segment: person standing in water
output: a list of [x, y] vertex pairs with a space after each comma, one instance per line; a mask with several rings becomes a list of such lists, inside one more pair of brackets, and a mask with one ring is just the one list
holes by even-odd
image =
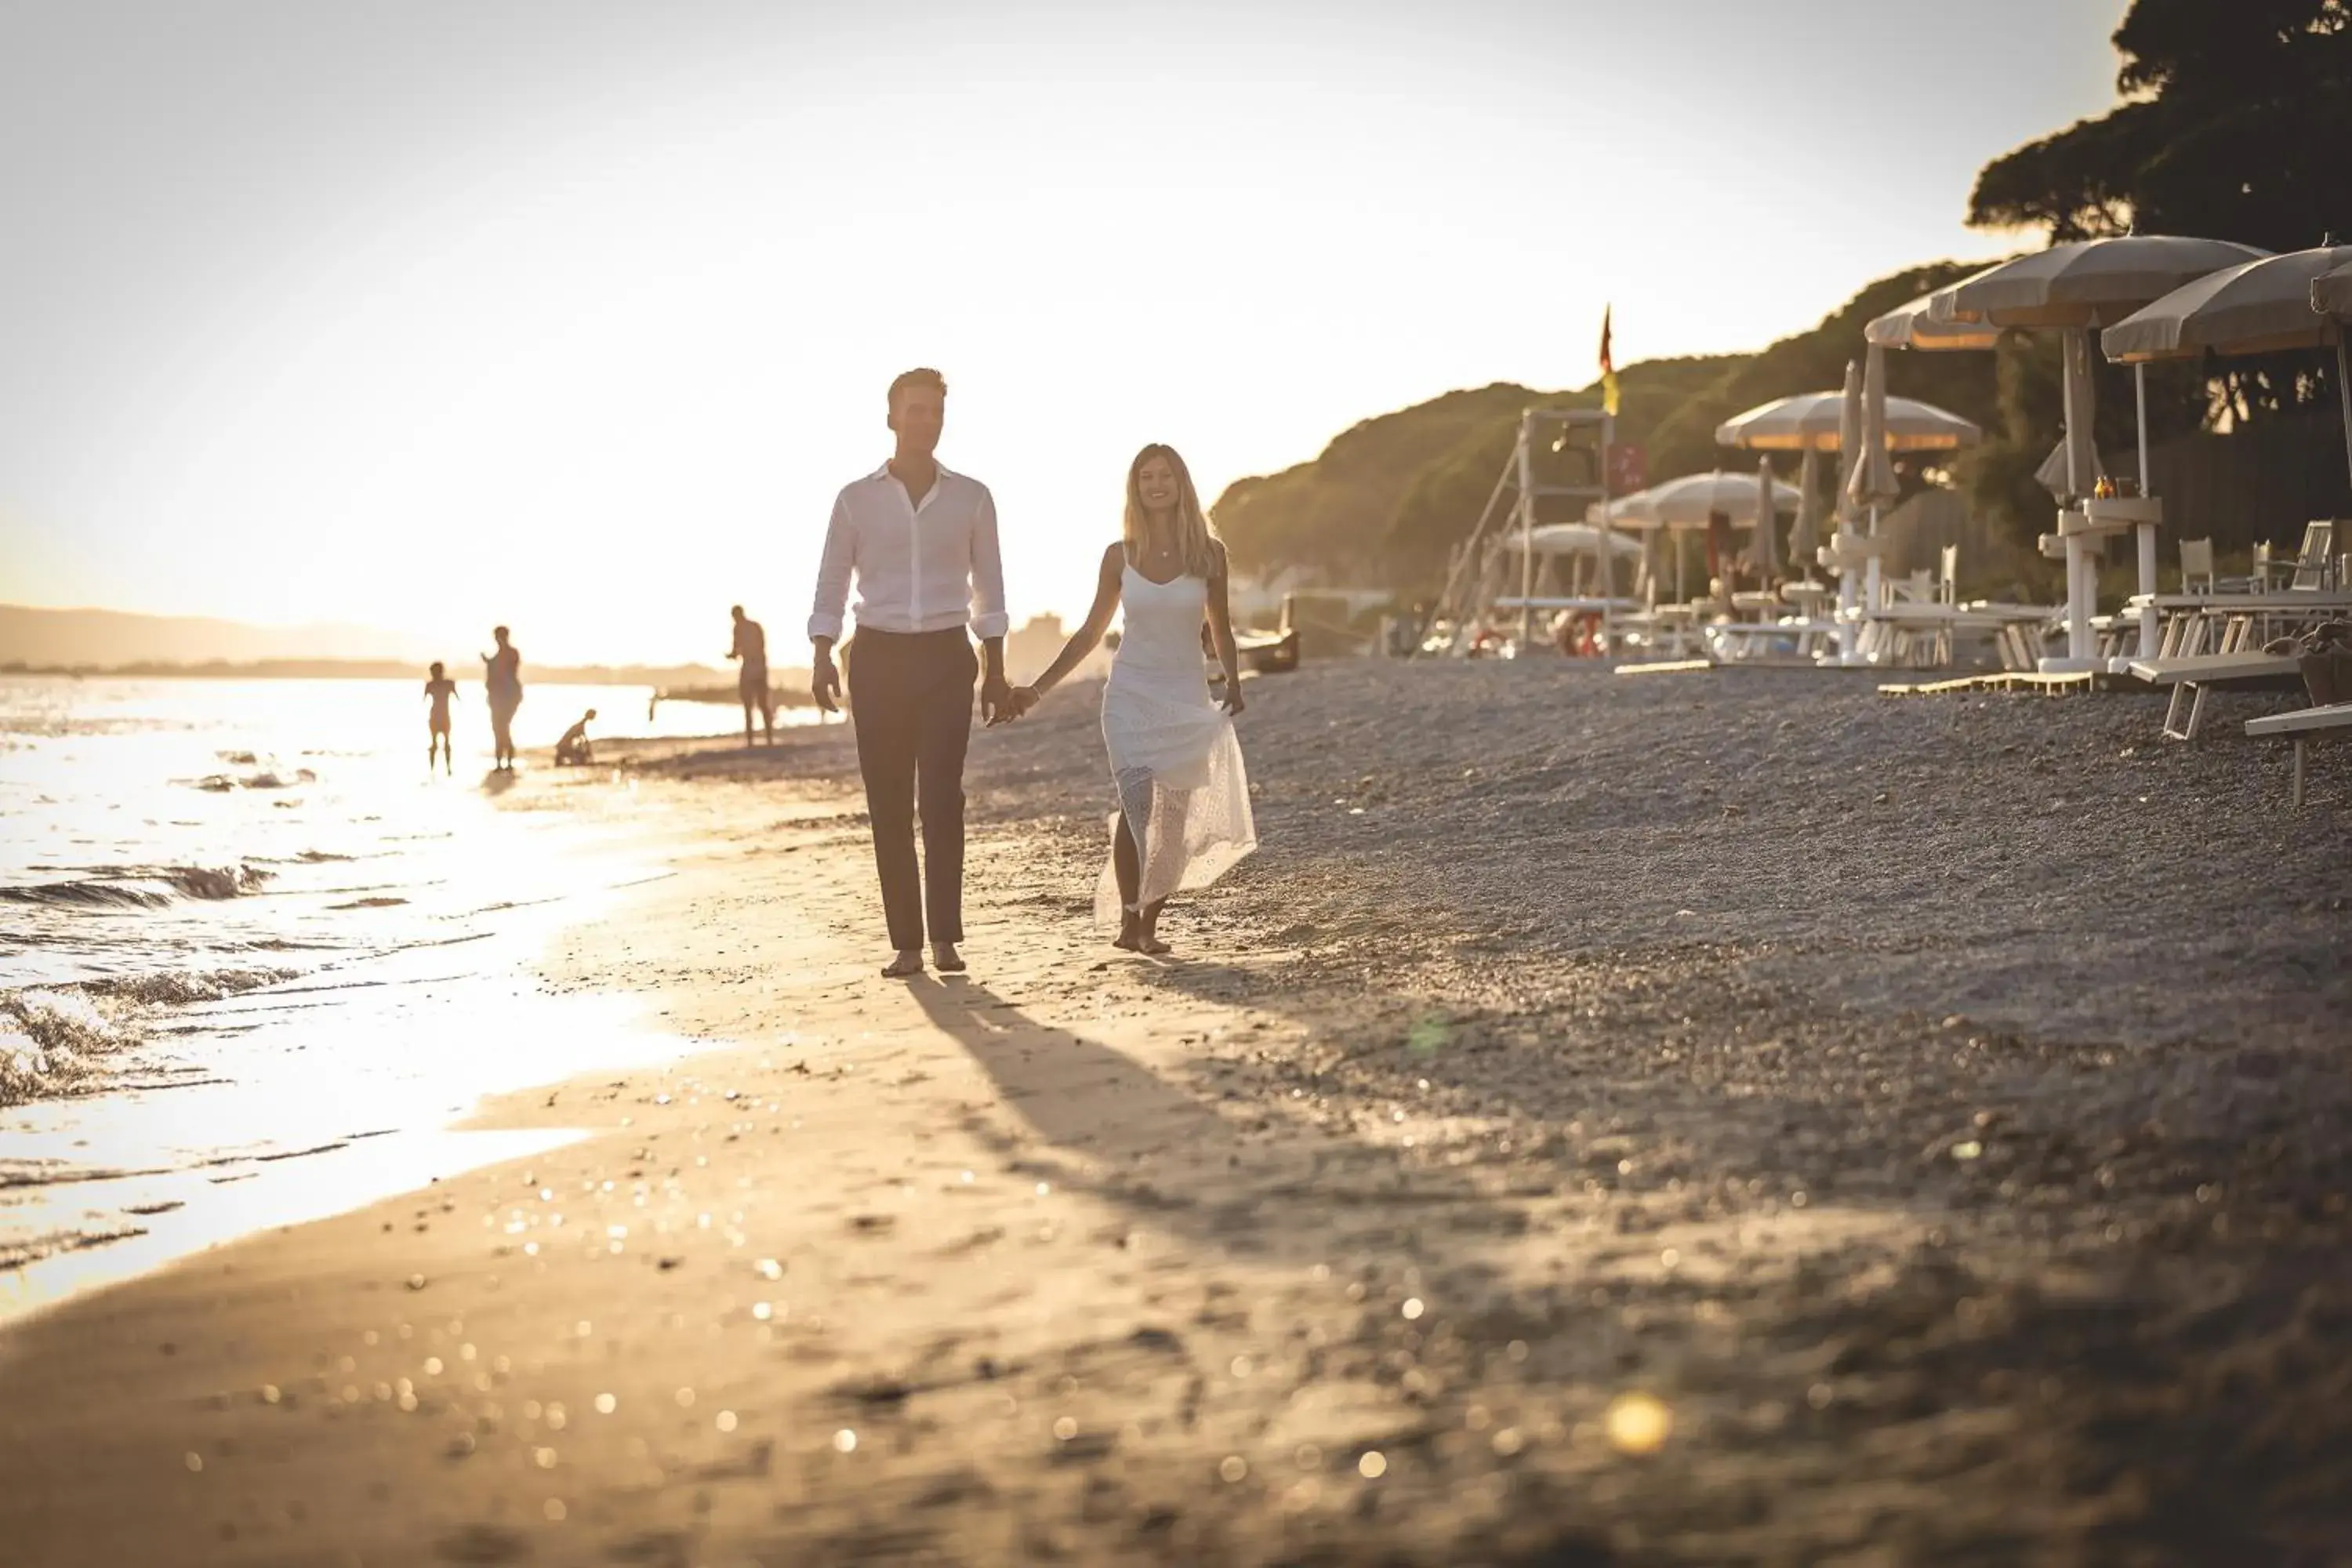
[[429, 678], [425, 686], [425, 695], [430, 704], [428, 715], [428, 774], [437, 754], [447, 774], [454, 773], [451, 736], [450, 703], [457, 696], [457, 683], [446, 677], [443, 662], [434, 661], [429, 668]]
[[[1154, 442], [1137, 454], [1128, 474], [1121, 540], [1106, 549], [1099, 565], [1097, 595], [1086, 619], [1045, 672], [1011, 695], [1011, 714], [1021, 717], [1095, 649], [1123, 605], [1124, 628], [1102, 696], [1100, 721], [1118, 808], [1110, 816], [1110, 854], [1097, 881], [1097, 924], [1118, 927], [1114, 946], [1156, 957], [1170, 951], [1157, 934], [1160, 911], [1171, 894], [1205, 888], [1257, 847], [1244, 770], [1233, 721], [1245, 707], [1229, 611], [1227, 551], [1209, 524], [1184, 462], [1171, 447]], [[1222, 705], [1209, 695], [1202, 641], [1209, 643], [1226, 678]]]
[[494, 735], [496, 770], [511, 772], [514, 759], [511, 721], [523, 696], [520, 672], [520, 655], [509, 640], [509, 629], [503, 625], [493, 628], [497, 652], [480, 656], [485, 666], [485, 685]]
[[764, 632], [761, 624], [748, 617], [741, 605], [730, 607], [733, 623], [733, 642], [727, 658], [741, 660], [739, 675], [739, 695], [743, 707], [746, 747], [753, 746], [753, 718], [755, 708], [763, 724], [767, 744], [773, 744], [772, 701], [769, 689]]
[[[843, 679], [832, 658], [854, 579], [857, 594], [856, 634], [845, 653], [853, 723], [893, 959], [882, 973], [898, 978], [922, 972], [927, 932], [933, 963], [943, 972], [962, 972], [961, 902], [964, 839], [962, 780], [977, 679], [983, 717], [992, 724], [1011, 718], [1011, 690], [1003, 671], [1003, 640], [1008, 628], [995, 507], [987, 487], [939, 463], [933, 455], [943, 428], [946, 387], [939, 372], [926, 368], [905, 372], [888, 388], [887, 425], [895, 437], [895, 451], [883, 466], [839, 491], [826, 532], [808, 630], [814, 647], [811, 692], [821, 711], [837, 711]], [[914, 837], [919, 800], [924, 848], [919, 869]]]

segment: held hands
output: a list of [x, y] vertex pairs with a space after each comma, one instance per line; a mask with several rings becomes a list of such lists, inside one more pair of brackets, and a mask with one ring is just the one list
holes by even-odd
[[992, 673], [983, 679], [980, 693], [981, 710], [986, 727], [994, 727], [1018, 718], [1022, 710], [1015, 710], [1013, 691], [1002, 674]]
[[989, 715], [987, 721], [989, 727], [1012, 722], [1025, 716], [1041, 700], [1042, 694], [1034, 685], [1005, 688], [991, 710], [988, 690], [983, 689], [982, 697], [983, 713]]
[[826, 713], [837, 713], [839, 710], [838, 700], [841, 689], [840, 676], [829, 651], [820, 650], [814, 656], [811, 689], [813, 698], [820, 710]]

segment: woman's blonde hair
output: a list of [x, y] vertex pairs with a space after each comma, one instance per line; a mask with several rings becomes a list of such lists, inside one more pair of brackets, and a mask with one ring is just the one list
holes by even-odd
[[1176, 526], [1184, 574], [1206, 579], [1215, 575], [1219, 556], [1216, 535], [1204, 512], [1185, 461], [1172, 447], [1159, 442], [1145, 446], [1131, 461], [1127, 479], [1122, 535], [1130, 563], [1139, 560], [1149, 536], [1149, 517], [1140, 495], [1139, 471], [1154, 457], [1167, 460], [1177, 482]]

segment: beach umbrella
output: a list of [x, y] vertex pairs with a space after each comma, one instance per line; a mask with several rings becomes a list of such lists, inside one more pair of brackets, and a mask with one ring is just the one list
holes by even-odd
[[[2069, 492], [2074, 497], [2088, 496], [2097, 477], [2088, 331], [2121, 319], [2189, 283], [2270, 253], [2233, 242], [2179, 237], [2127, 235], [2063, 244], [2000, 264], [1930, 295], [1927, 313], [1929, 321], [2060, 331], [2066, 335], [2064, 401], [2068, 442]], [[2142, 468], [2145, 479], [2145, 425], [2142, 421]]]
[[2352, 318], [2352, 264], [2336, 268], [2314, 281], [2311, 289], [2311, 304], [2315, 310], [2341, 318]]
[[[1843, 391], [1798, 395], [1761, 405], [1718, 425], [1715, 437], [1718, 445], [1761, 450], [1840, 449]], [[1885, 400], [1885, 442], [1895, 451], [1951, 449], [1980, 443], [1983, 432], [1974, 422], [1919, 400], [1889, 396]]]
[[[1776, 483], [1769, 458], [1759, 458], [1757, 483], [1758, 490], [1756, 502], [1759, 519], [1752, 547], [1752, 556], [1757, 569], [1768, 584], [1779, 573]], [[1800, 496], [1800, 510], [1803, 504]]]
[[2101, 347], [2111, 363], [2128, 363], [2197, 357], [2207, 352], [2224, 357], [2333, 346], [2342, 335], [2334, 318], [2313, 310], [2315, 286], [2338, 268], [2352, 268], [2352, 247], [2326, 246], [2242, 263], [2179, 287], [2101, 332]]
[[[2293, 350], [2336, 349], [2339, 382], [2345, 372], [2345, 323], [2313, 308], [2325, 279], [2343, 268], [2352, 277], [2352, 247], [2324, 247], [2247, 262], [2189, 284], [2166, 295], [2101, 333], [2101, 345], [2109, 361], [2139, 365], [2157, 361], [2248, 355]], [[2352, 463], [2352, 427], [2347, 427], [2347, 463]]]
[[[1753, 477], [1716, 471], [1667, 480], [1618, 504], [1639, 506], [1626, 515], [1630, 525], [1686, 530], [1706, 528], [1710, 512], [1721, 511], [1727, 515], [1736, 527], [1753, 526], [1761, 509], [1763, 494]], [[1800, 499], [1794, 488], [1776, 481], [1769, 495], [1776, 510], [1794, 510]], [[1611, 521], [1621, 521], [1615, 504], [1612, 506]]]
[[[1528, 546], [1539, 555], [1597, 555], [1604, 549], [1617, 557], [1638, 557], [1643, 550], [1639, 541], [1610, 529], [1587, 523], [1555, 523], [1534, 528], [1527, 536]], [[1520, 542], [1516, 536], [1508, 540], [1509, 547], [1517, 549]]]
[[[2066, 494], [2074, 499], [2089, 496], [2097, 468], [2090, 331], [2119, 321], [2186, 284], [2269, 253], [2232, 242], [2179, 237], [2127, 235], [2063, 244], [1999, 265], [1931, 295], [1927, 311], [1929, 321], [2060, 331], [2063, 341]], [[2066, 542], [2069, 661], [2082, 667], [2093, 658], [2091, 623], [2096, 584], [2081, 536], [2069, 535]], [[2155, 547], [2152, 523], [2140, 527], [2140, 590], [2154, 594]], [[2148, 463], [2144, 370], [2138, 374], [2140, 471], [2145, 482]]]
[[1975, 322], [1999, 327], [2057, 329], [2084, 328], [2112, 322], [2184, 285], [2224, 268], [2265, 257], [2269, 252], [2234, 242], [2179, 237], [2128, 235], [2061, 244], [1999, 265], [1930, 294], [1927, 311], [1931, 322]]
[[1862, 372], [1857, 362], [1848, 361], [1841, 405], [1841, 430], [1839, 447], [1841, 461], [1836, 514], [1841, 523], [1853, 521], [1856, 515], [1851, 499], [1853, 474], [1862, 451], [1863, 407]]
[[1995, 348], [2004, 329], [1976, 321], [1937, 321], [1930, 318], [1928, 310], [1935, 297], [1932, 293], [1921, 296], [1868, 322], [1864, 330], [1865, 342], [1890, 348], [1913, 348], [1929, 351], [1981, 351]]
[[1798, 487], [1801, 500], [1790, 543], [1791, 557], [1810, 582], [1816, 561], [1822, 519], [1820, 470], [1822, 451], [1810, 447], [1803, 453]]
[[1885, 389], [1885, 351], [1882, 345], [1868, 346], [1864, 378], [1861, 440], [1863, 452], [1850, 468], [1849, 490], [1858, 509], [1867, 509], [1874, 534], [1878, 506], [1894, 500], [1900, 494], [1884, 436], [1888, 399]]

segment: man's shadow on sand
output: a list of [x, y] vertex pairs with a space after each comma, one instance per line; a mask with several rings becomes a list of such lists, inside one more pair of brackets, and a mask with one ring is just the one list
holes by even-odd
[[[1261, 1108], [1236, 1095], [1231, 1115], [1215, 1109], [1216, 1089], [1170, 1081], [1125, 1054], [1073, 1030], [1044, 1025], [975, 982], [924, 974], [908, 986], [934, 1026], [963, 1047], [993, 1081], [1003, 1102], [1045, 1142], [1093, 1163], [1093, 1171], [1064, 1170], [1059, 1179], [1169, 1231], [1208, 1242], [1229, 1253], [1284, 1264], [1340, 1263], [1343, 1252], [1427, 1259], [1426, 1249], [1440, 1241], [1478, 1243], [1524, 1234], [1528, 1221], [1520, 1208], [1489, 1198], [1458, 1172], [1408, 1165], [1399, 1152]], [[1015, 1158], [1024, 1146], [977, 1116], [971, 1130]]]

